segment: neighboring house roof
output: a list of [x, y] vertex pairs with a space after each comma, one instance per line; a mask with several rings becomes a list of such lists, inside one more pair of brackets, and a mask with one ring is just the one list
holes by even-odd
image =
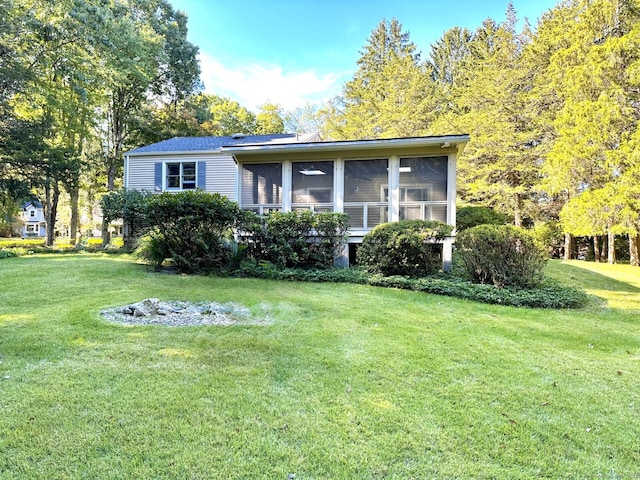
[[129, 155], [182, 152], [220, 152], [225, 147], [230, 147], [242, 145], [264, 145], [318, 142], [320, 137], [316, 134], [294, 134], [248, 135], [241, 135], [210, 137], [177, 137], [149, 145], [137, 148], [127, 153]]
[[28, 208], [31, 206], [32, 206], [37, 209], [42, 208], [42, 206], [41, 202], [37, 201], [27, 201], [29, 202], [25, 202], [22, 206], [23, 210]]

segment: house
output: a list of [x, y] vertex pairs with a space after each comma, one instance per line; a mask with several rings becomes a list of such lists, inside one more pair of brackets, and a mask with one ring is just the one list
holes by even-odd
[[32, 202], [27, 202], [23, 204], [20, 219], [22, 224], [20, 228], [20, 234], [23, 238], [28, 237], [46, 237], [46, 224], [43, 207], [41, 203], [36, 201]]
[[[180, 138], [174, 138], [130, 151], [125, 156], [125, 188], [158, 192], [187, 190], [199, 188], [211, 192], [218, 192], [239, 203], [241, 208], [260, 213], [306, 209], [316, 212], [343, 212], [349, 214], [349, 248], [344, 251], [342, 264], [353, 258], [357, 244], [361, 243], [363, 236], [378, 224], [403, 219], [433, 219], [455, 225], [456, 193], [456, 160], [469, 139], [469, 135], [459, 135], [347, 141], [323, 141], [315, 134], [278, 134], [280, 135]], [[445, 269], [451, 265], [452, 238], [443, 243], [443, 262]]]

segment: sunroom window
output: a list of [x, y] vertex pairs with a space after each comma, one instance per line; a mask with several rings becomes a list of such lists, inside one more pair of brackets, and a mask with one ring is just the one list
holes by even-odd
[[321, 161], [317, 162], [293, 162], [292, 167], [292, 206], [294, 210], [309, 209], [317, 213], [333, 211], [333, 185], [334, 181], [333, 168], [334, 170], [333, 161]]
[[369, 160], [351, 160], [345, 161], [344, 170], [344, 210], [349, 216], [350, 229], [370, 229], [377, 225], [388, 221], [388, 201], [381, 197], [381, 191], [388, 182], [388, 159], [373, 159]]
[[258, 213], [264, 213], [282, 209], [282, 163], [268, 163], [266, 164], [243, 164], [242, 169], [241, 198], [241, 204], [244, 209], [252, 210]]
[[401, 158], [399, 171], [400, 199], [400, 219], [420, 219], [435, 220], [446, 222], [447, 214], [447, 177], [448, 159], [444, 156], [438, 157], [423, 157]]

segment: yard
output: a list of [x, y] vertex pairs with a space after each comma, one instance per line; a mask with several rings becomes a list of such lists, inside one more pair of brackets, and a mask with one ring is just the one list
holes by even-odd
[[[407, 291], [343, 284], [319, 284], [156, 274], [125, 256], [79, 255], [38, 255], [0, 260], [0, 479], [150, 478], [201, 479], [264, 479], [475, 478], [524, 479], [534, 478], [623, 479], [640, 477], [640, 276], [638, 268], [570, 262], [549, 264], [549, 275], [583, 286], [595, 297], [588, 309], [555, 311], [494, 306]], [[125, 326], [106, 323], [99, 310], [150, 297], [172, 300], [236, 302], [271, 320], [264, 325], [185, 327]]]

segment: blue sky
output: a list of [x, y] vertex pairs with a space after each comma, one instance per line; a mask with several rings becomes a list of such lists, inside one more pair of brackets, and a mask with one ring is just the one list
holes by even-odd
[[[449, 27], [458, 26], [476, 29], [488, 16], [499, 22], [504, 21], [508, 0], [243, 0], [170, 0], [175, 9], [185, 11], [188, 16], [189, 40], [200, 48], [200, 61], [205, 91], [234, 99], [242, 105], [254, 110], [261, 104], [268, 102], [278, 103], [288, 111], [309, 102], [318, 103], [340, 93], [342, 85], [353, 76], [360, 53], [370, 34], [382, 19], [397, 18], [426, 59], [431, 46]], [[528, 18], [533, 27], [542, 14], [556, 4], [558, 0], [512, 0], [519, 19]]]

